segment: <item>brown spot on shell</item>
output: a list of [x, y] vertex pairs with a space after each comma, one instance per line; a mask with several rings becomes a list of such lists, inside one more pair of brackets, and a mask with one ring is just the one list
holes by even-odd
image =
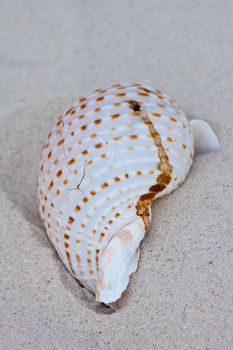
[[83, 155], [87, 155], [88, 154], [88, 150], [83, 150], [82, 153]]
[[68, 161], [68, 165], [70, 165], [74, 164], [76, 160], [73, 158]]
[[74, 210], [76, 211], [74, 212], [77, 212], [81, 210], [81, 207], [78, 205], [76, 205]]
[[79, 128], [83, 131], [87, 129], [87, 125], [84, 125]]
[[138, 94], [138, 95], [143, 96], [149, 96], [149, 94], [145, 92], [141, 92], [139, 93]]
[[59, 177], [62, 175], [62, 170], [61, 169], [57, 172], [56, 176]]
[[94, 196], [97, 194], [96, 191], [92, 190], [94, 191], [90, 191], [90, 193], [93, 197]]
[[68, 223], [70, 224], [74, 224], [73, 223], [75, 220], [71, 215], [68, 219]]
[[138, 137], [138, 135], [134, 134], [133, 134], [128, 137], [131, 139], [137, 139]]
[[55, 181], [51, 180], [49, 185], [48, 190], [49, 191], [53, 188], [54, 184], [54, 182]]
[[109, 186], [107, 182], [104, 182], [101, 186], [103, 189], [108, 187]]
[[118, 97], [122, 97], [126, 95], [126, 93], [116, 93], [115, 96]]
[[115, 177], [114, 180], [116, 182], [120, 182], [121, 181], [119, 177]]
[[173, 117], [168, 118], [173, 122], [177, 122], [177, 119]]
[[64, 234], [64, 238], [68, 240], [69, 238], [70, 240], [70, 236], [68, 234]]
[[74, 114], [75, 113], [75, 109], [73, 108], [71, 108], [67, 110], [65, 114], [66, 116], [70, 114]]
[[99, 124], [103, 121], [101, 119], [97, 119], [93, 122], [97, 125]]
[[99, 239], [99, 243], [101, 243], [103, 239], [105, 236], [106, 235], [102, 232], [100, 235]]
[[52, 154], [52, 151], [51, 150], [48, 154], [48, 158], [49, 160]]
[[83, 97], [79, 99], [80, 104], [81, 103], [86, 102], [87, 99], [84, 97]]
[[116, 119], [120, 117], [120, 114], [112, 114], [111, 117], [112, 119]]
[[161, 117], [163, 116], [159, 113], [153, 113], [151, 114], [155, 117]]
[[99, 257], [98, 256], [100, 252], [100, 249], [96, 249], [96, 260], [97, 270], [98, 272], [98, 267]]
[[95, 145], [95, 148], [98, 149], [104, 146], [103, 143], [99, 143]]
[[167, 137], [167, 141], [169, 142], [173, 142], [174, 141], [173, 138], [169, 137]]
[[96, 98], [96, 102], [99, 102], [104, 100], [104, 96], [99, 96], [101, 97]]
[[61, 139], [57, 144], [57, 146], [59, 146], [63, 144], [64, 144], [65, 140], [63, 139]]

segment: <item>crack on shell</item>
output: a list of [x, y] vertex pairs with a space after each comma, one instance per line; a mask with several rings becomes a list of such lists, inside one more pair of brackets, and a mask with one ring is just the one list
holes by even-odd
[[150, 207], [157, 194], [164, 190], [168, 185], [172, 179], [171, 175], [173, 170], [173, 168], [169, 162], [169, 159], [162, 144], [161, 138], [159, 134], [156, 130], [153, 124], [149, 118], [146, 112], [142, 114], [142, 118], [144, 122], [147, 126], [157, 148], [158, 152], [158, 156], [160, 161], [156, 168], [162, 172], [157, 176], [156, 180], [156, 184], [151, 186], [148, 192], [140, 196], [138, 201], [136, 205], [137, 215], [141, 217], [143, 221], [145, 226], [145, 230], [149, 229], [150, 221]]
[[69, 189], [67, 189], [72, 191], [74, 190], [78, 190], [85, 194], [85, 193], [80, 187], [83, 181], [86, 174], [87, 158], [85, 158], [84, 165], [83, 173], [81, 178], [79, 182], [76, 186], [75, 188]]

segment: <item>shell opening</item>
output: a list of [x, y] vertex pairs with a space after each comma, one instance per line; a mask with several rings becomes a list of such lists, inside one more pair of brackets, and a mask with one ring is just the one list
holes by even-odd
[[96, 300], [105, 304], [114, 302], [121, 297], [129, 282], [129, 277], [137, 268], [139, 257], [139, 245], [145, 234], [144, 223], [140, 217], [136, 217], [134, 221], [125, 226], [112, 237], [105, 249], [103, 255], [100, 260], [99, 269], [99, 276], [96, 289]]

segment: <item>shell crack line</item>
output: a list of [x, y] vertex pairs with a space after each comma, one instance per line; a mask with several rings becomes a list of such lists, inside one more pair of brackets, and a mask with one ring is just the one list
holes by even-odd
[[82, 176], [79, 182], [76, 186], [75, 188], [69, 189], [67, 189], [71, 191], [74, 190], [78, 190], [82, 192], [83, 194], [84, 192], [80, 187], [84, 179], [86, 173], [87, 159], [87, 157], [84, 162], [84, 167]]
[[136, 205], [137, 215], [142, 218], [145, 226], [145, 230], [148, 230], [150, 223], [150, 207], [152, 202], [158, 194], [166, 188], [170, 182], [172, 178], [172, 174], [173, 168], [171, 164], [169, 163], [169, 159], [162, 144], [162, 141], [160, 135], [156, 130], [153, 124], [149, 118], [147, 112], [142, 111], [141, 114], [142, 119], [147, 126], [151, 135], [153, 139], [158, 152], [159, 162], [157, 165], [157, 168], [160, 172], [156, 179], [156, 184], [151, 186], [148, 192], [140, 196], [138, 201]]

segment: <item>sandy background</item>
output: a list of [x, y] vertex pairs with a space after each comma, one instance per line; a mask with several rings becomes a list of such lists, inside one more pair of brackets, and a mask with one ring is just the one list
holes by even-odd
[[[232, 209], [233, 187], [233, 24], [233, 4], [231, 0], [187, 1], [157, 0], [131, 1], [54, 1], [18, 1], [0, 0], [0, 34], [1, 158], [0, 263], [0, 349], [88, 349], [233, 350], [233, 222]], [[119, 82], [141, 82], [155, 84], [177, 101], [190, 116], [207, 120], [217, 132], [221, 143], [221, 149], [217, 152], [196, 158], [190, 174], [182, 187], [171, 195], [156, 202], [153, 208], [153, 222], [150, 233], [143, 243], [139, 270], [133, 276], [121, 310], [109, 315], [101, 308], [96, 308], [92, 301], [66, 271], [46, 237], [38, 215], [36, 193], [37, 166], [44, 138], [58, 115], [80, 96], [97, 88]]]

